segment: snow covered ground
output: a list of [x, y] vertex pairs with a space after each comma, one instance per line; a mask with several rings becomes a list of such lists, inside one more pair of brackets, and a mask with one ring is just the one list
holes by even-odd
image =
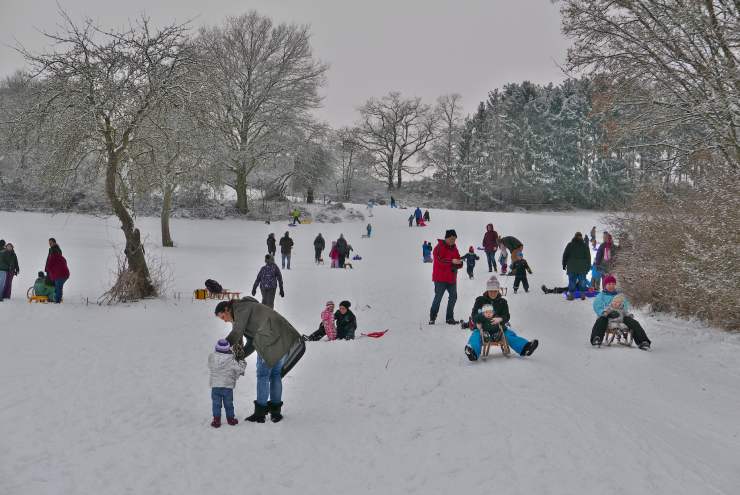
[[[575, 230], [588, 231], [599, 217], [592, 213], [524, 214], [433, 211], [429, 228], [407, 228], [408, 211], [376, 207], [373, 239], [360, 239], [365, 223], [298, 226], [238, 221], [173, 220], [174, 249], [157, 249], [158, 220], [139, 219], [149, 254], [162, 255], [174, 274], [170, 293], [181, 292], [184, 297], [113, 307], [91, 304], [109, 284], [111, 267], [122, 238], [115, 220], [82, 216], [0, 212], [0, 237], [15, 243], [21, 268], [13, 299], [0, 304], [0, 494], [70, 494], [331, 493], [686, 494], [737, 494], [740, 481], [740, 336], [670, 318], [637, 314], [654, 343], [652, 353], [620, 347], [592, 349], [587, 340], [594, 317], [589, 303], [540, 293], [539, 286], [565, 283], [560, 264], [561, 251]], [[351, 300], [362, 331], [391, 329], [382, 339], [311, 343], [304, 359], [284, 381], [284, 422], [210, 429], [210, 397], [206, 359], [216, 340], [230, 329], [213, 316], [214, 302], [192, 301], [190, 294], [209, 277], [228, 288], [248, 291], [265, 254], [265, 235], [289, 230], [296, 240], [292, 271], [285, 271], [286, 296], [275, 305], [302, 332], [316, 329], [325, 300]], [[452, 326], [426, 324], [432, 294], [431, 265], [421, 264], [421, 244], [455, 227], [460, 249], [480, 245], [485, 224], [491, 220], [499, 232], [520, 237], [533, 270], [531, 293], [508, 296], [514, 328], [523, 336], [541, 341], [538, 351], [528, 358], [493, 356], [486, 362], [470, 363], [462, 352], [468, 333]], [[27, 305], [23, 294], [45, 262], [48, 236], [57, 237], [72, 270], [63, 305]], [[312, 239], [320, 230], [329, 241], [343, 232], [362, 258], [351, 272], [312, 264]], [[480, 263], [472, 281], [460, 273], [457, 317], [467, 316], [474, 298], [483, 291], [488, 270]], [[239, 419], [250, 413], [255, 393], [254, 356], [234, 395]]]

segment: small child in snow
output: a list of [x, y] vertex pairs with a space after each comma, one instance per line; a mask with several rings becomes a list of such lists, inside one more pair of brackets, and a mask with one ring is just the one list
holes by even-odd
[[367, 232], [367, 236], [368, 238], [371, 237], [372, 227], [370, 223], [368, 223], [366, 228]]
[[215, 347], [214, 352], [209, 355], [208, 362], [208, 367], [210, 371], [210, 379], [213, 419], [211, 426], [218, 429], [221, 425], [221, 411], [222, 403], [226, 413], [228, 425], [237, 425], [238, 421], [235, 416], [233, 401], [233, 389], [239, 376], [243, 376], [246, 366], [246, 360], [238, 361], [234, 358], [228, 341], [220, 338]]
[[328, 301], [325, 306], [320, 315], [321, 322], [319, 328], [309, 336], [303, 335], [303, 339], [307, 341], [316, 341], [320, 340], [326, 335], [331, 342], [337, 338], [334, 320], [334, 310], [335, 306], [333, 301]]
[[409, 216], [408, 221], [409, 227], [413, 227], [413, 224], [415, 217], [413, 213]]
[[339, 252], [336, 246], [336, 241], [332, 241], [332, 247], [329, 254], [331, 261], [330, 267], [333, 268], [338, 268], [339, 254]]
[[474, 247], [470, 246], [468, 251], [465, 255], [460, 258], [461, 260], [465, 260], [467, 267], [467, 272], [471, 280], [474, 278], [473, 273], [476, 260], [480, 260], [479, 256], [475, 254]]
[[500, 272], [502, 275], [507, 273], [508, 266], [507, 262], [508, 258], [508, 253], [505, 246], [503, 244], [499, 244], [499, 254], [498, 259], [501, 271]]
[[513, 286], [513, 290], [516, 295], [521, 281], [524, 288], [525, 293], [529, 291], [529, 285], [527, 277], [527, 272], [532, 275], [532, 271], [529, 266], [527, 262], [524, 258], [521, 258], [514, 262], [513, 261], [511, 268], [515, 275], [515, 278]]
[[432, 255], [433, 249], [432, 245], [429, 241], [424, 241], [422, 248], [423, 258], [423, 262], [426, 263], [432, 263], [433, 261]]
[[35, 281], [34, 286], [34, 294], [37, 296], [46, 296], [49, 302], [55, 302], [55, 290], [53, 285], [50, 285], [49, 281], [43, 271], [38, 271], [38, 277]]

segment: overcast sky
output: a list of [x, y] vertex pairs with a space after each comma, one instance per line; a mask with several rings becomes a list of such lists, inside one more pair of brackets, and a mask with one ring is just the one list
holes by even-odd
[[[371, 96], [381, 96], [392, 90], [421, 97], [431, 104], [440, 94], [455, 92], [462, 94], [466, 111], [471, 112], [490, 90], [509, 82], [528, 80], [540, 83], [563, 80], [559, 67], [569, 44], [560, 31], [559, 12], [550, 0], [125, 0], [58, 0], [59, 4], [77, 20], [87, 15], [106, 27], [120, 26], [144, 12], [158, 24], [193, 19], [194, 26], [218, 24], [225, 17], [254, 9], [279, 21], [311, 25], [312, 43], [315, 57], [331, 64], [320, 118], [335, 126], [350, 125], [356, 118], [356, 108]], [[19, 42], [32, 50], [42, 49], [46, 42], [38, 30], [54, 30], [59, 20], [56, 0], [0, 0], [0, 78], [23, 66], [23, 59], [8, 46]]]

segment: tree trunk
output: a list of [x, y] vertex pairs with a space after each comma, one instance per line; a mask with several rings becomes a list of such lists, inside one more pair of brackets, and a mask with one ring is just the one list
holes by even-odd
[[402, 166], [403, 165], [399, 164], [397, 172], [397, 189], [402, 189]]
[[244, 165], [240, 165], [236, 172], [236, 180], [235, 189], [237, 197], [236, 206], [237, 210], [244, 215], [248, 212], [247, 189], [247, 177]]
[[141, 298], [157, 296], [156, 290], [151, 281], [150, 275], [144, 254], [144, 250], [140, 238], [140, 232], [135, 226], [132, 218], [117, 194], [116, 187], [116, 181], [118, 173], [119, 156], [109, 148], [106, 171], [106, 194], [116, 215], [121, 223], [121, 228], [127, 241], [124, 253], [127, 259], [129, 272], [135, 275], [137, 282], [138, 292], [137, 296]]
[[313, 188], [308, 188], [306, 196], [306, 200], [308, 204], [313, 204], [314, 202], [314, 192]]
[[164, 188], [163, 200], [161, 212], [161, 227], [162, 247], [173, 247], [174, 245], [171, 237], [169, 223], [171, 211], [173, 192], [173, 187], [167, 184]]

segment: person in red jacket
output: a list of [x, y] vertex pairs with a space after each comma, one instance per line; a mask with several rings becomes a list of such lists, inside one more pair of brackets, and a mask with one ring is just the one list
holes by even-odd
[[430, 316], [429, 325], [434, 324], [437, 316], [442, 298], [445, 292], [448, 292], [448, 302], [446, 312], [446, 324], [458, 324], [454, 317], [454, 308], [457, 297], [456, 280], [457, 274], [457, 270], [462, 266], [463, 262], [455, 244], [457, 236], [455, 230], [451, 230], [446, 231], [444, 240], [439, 239], [438, 244], [433, 251], [433, 272], [432, 277], [434, 284], [434, 298], [430, 312]]
[[493, 224], [488, 224], [486, 227], [486, 231], [482, 243], [484, 250], [486, 254], [489, 272], [497, 272], [496, 265], [496, 259], [495, 257], [498, 246], [498, 235], [494, 228]]
[[64, 283], [66, 282], [70, 275], [66, 260], [62, 254], [61, 249], [56, 245], [51, 247], [47, 260], [46, 267], [47, 274], [54, 285], [55, 289], [55, 303], [60, 303], [62, 300]]

